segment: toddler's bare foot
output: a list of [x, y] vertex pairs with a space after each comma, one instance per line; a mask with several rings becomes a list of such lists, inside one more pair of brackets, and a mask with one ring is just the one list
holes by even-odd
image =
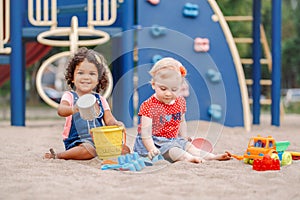
[[220, 154], [215, 155], [214, 159], [217, 160], [221, 161], [230, 160], [231, 158], [231, 154], [228, 152], [224, 152], [226, 153]]
[[197, 157], [193, 156], [187, 156], [187, 158], [186, 156], [184, 160], [190, 162], [198, 164], [198, 163], [202, 163], [205, 161]]
[[45, 153], [44, 158], [47, 159], [56, 159], [57, 158], [56, 154], [52, 148], [49, 149], [50, 153]]

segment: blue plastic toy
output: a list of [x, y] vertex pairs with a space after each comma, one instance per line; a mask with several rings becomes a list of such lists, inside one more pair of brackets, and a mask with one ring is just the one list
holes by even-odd
[[153, 25], [151, 28], [151, 32], [153, 36], [158, 37], [166, 34], [166, 28], [162, 26], [157, 25]]
[[184, 6], [183, 10], [183, 14], [185, 17], [189, 17], [194, 18], [198, 16], [199, 12], [198, 13], [199, 6], [197, 4], [187, 3]]
[[213, 69], [208, 69], [206, 75], [209, 80], [213, 83], [218, 83], [222, 80], [222, 76], [221, 73]]
[[118, 157], [118, 164], [106, 164], [101, 166], [101, 169], [104, 170], [112, 169], [116, 170], [125, 171], [140, 171], [147, 166], [152, 166], [153, 164], [154, 163], [160, 160], [164, 160], [163, 156], [161, 155], [159, 155], [155, 156], [151, 161], [149, 158], [145, 157], [141, 157], [138, 155], [139, 154], [135, 152], [131, 154], [122, 155]]
[[220, 105], [216, 104], [211, 104], [208, 109], [208, 114], [213, 118], [211, 119], [220, 120], [222, 116], [222, 107]]
[[152, 61], [154, 64], [158, 61], [162, 59], [162, 56], [158, 54], [157, 54], [152, 57]]

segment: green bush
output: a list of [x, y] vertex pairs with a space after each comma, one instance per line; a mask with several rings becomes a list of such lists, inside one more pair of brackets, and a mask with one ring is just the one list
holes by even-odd
[[285, 112], [288, 113], [293, 113], [300, 114], [300, 102], [296, 102], [298, 103], [293, 103], [286, 107], [285, 108]]

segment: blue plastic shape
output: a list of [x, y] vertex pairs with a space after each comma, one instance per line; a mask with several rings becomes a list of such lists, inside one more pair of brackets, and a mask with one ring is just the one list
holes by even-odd
[[209, 69], [206, 74], [206, 75], [210, 81], [214, 83], [218, 83], [222, 80], [222, 76], [221, 73], [213, 69]]
[[118, 164], [106, 164], [101, 166], [101, 169], [104, 170], [112, 169], [116, 170], [127, 171], [140, 171], [147, 166], [151, 166], [156, 162], [164, 159], [162, 155], [158, 155], [156, 156], [151, 160], [147, 157], [140, 157], [137, 152], [135, 152], [131, 154], [122, 155], [118, 157]]
[[152, 59], [153, 64], [154, 64], [163, 58], [161, 55], [157, 54], [153, 56]]
[[162, 36], [166, 34], [166, 28], [162, 26], [157, 25], [153, 25], [151, 28], [151, 32], [153, 36], [157, 37]]
[[220, 105], [216, 104], [211, 104], [208, 109], [208, 113], [212, 118], [216, 120], [220, 120], [222, 116], [222, 107]]
[[190, 3], [186, 3], [183, 8], [183, 14], [185, 17], [196, 18], [199, 14], [199, 6], [196, 4]]

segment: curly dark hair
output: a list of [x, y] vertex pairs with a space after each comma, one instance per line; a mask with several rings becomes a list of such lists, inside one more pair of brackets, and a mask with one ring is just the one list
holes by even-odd
[[74, 72], [77, 65], [78, 65], [85, 60], [86, 58], [88, 62], [95, 64], [96, 67], [98, 71], [98, 83], [95, 89], [95, 90], [98, 94], [101, 91], [106, 89], [108, 85], [108, 80], [107, 71], [106, 73], [107, 66], [105, 58], [99, 53], [91, 49], [89, 49], [85, 47], [82, 47], [78, 49], [78, 50], [70, 60], [66, 69], [65, 78], [66, 80], [68, 85], [74, 90], [75, 90], [75, 86], [73, 82], [74, 78]]

